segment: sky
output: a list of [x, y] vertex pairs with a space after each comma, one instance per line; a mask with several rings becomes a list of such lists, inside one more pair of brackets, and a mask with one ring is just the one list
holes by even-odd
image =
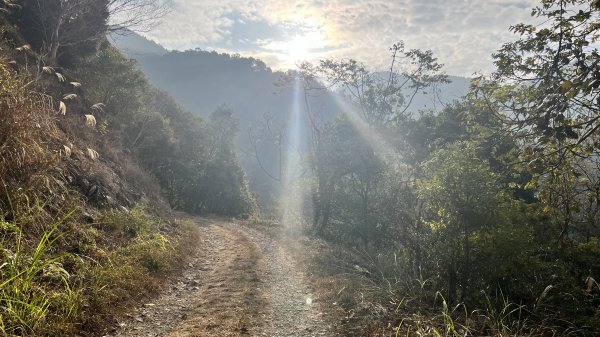
[[272, 68], [279, 70], [292, 68], [302, 60], [315, 61], [328, 58], [337, 59], [354, 59], [362, 62], [374, 70], [387, 69], [391, 59], [389, 48], [398, 41], [403, 41], [408, 49], [432, 50], [449, 74], [468, 77], [476, 73], [490, 73], [493, 69], [492, 54], [504, 43], [515, 38], [508, 26], [522, 22], [533, 22], [530, 10], [538, 4], [539, 0], [300, 0], [172, 0], [173, 9], [160, 24], [144, 35], [169, 49], [180, 50], [197, 49], [214, 50], [259, 58]]

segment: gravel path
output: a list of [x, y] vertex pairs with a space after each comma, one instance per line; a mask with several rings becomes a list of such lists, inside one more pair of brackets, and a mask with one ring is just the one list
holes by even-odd
[[310, 288], [306, 284], [303, 271], [298, 270], [293, 259], [279, 243], [265, 234], [249, 228], [233, 224], [227, 225], [242, 231], [261, 247], [263, 260], [267, 267], [266, 282], [269, 286], [268, 295], [271, 312], [267, 320], [267, 324], [265, 336], [285, 336], [296, 337], [329, 336], [327, 327]]
[[200, 226], [201, 239], [199, 251], [181, 277], [158, 299], [139, 308], [125, 321], [119, 324], [113, 336], [126, 337], [159, 336], [181, 337], [204, 336], [234, 336], [305, 337], [332, 336], [327, 332], [332, 329], [326, 324], [319, 307], [308, 286], [304, 274], [296, 265], [292, 256], [272, 237], [250, 228], [224, 221], [205, 219], [196, 219]]

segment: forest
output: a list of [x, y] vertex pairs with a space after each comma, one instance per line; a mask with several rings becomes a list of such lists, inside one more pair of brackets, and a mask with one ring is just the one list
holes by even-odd
[[[198, 50], [168, 51], [155, 44], [145, 45], [153, 56], [129, 54], [114, 36], [142, 33], [170, 11], [168, 1], [132, 0], [2, 0], [0, 8], [0, 336], [114, 336], [111, 328], [135, 307], [155, 299], [170, 281], [193, 265], [189, 257], [204, 249], [194, 216], [227, 219], [299, 244], [317, 245], [311, 261], [319, 266], [305, 275], [329, 282], [310, 281], [326, 316], [338, 330], [329, 336], [600, 336], [600, 190], [600, 0], [542, 0], [531, 11], [531, 23], [511, 23], [512, 39], [495, 48], [492, 73], [474, 76], [459, 98], [447, 93], [461, 87], [460, 78], [448, 75], [442, 61], [431, 50], [415, 49], [401, 41], [389, 46], [388, 64], [380, 70], [351, 57], [297, 62], [295, 70], [273, 70], [257, 58]], [[224, 336], [253, 335], [239, 327]], [[326, 307], [340, 308], [342, 325]], [[310, 336], [289, 327], [290, 336]]]

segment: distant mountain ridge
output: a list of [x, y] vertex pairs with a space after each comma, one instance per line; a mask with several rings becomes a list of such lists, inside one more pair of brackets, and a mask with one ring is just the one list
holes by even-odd
[[[156, 86], [174, 96], [187, 109], [205, 116], [222, 104], [226, 104], [237, 113], [242, 125], [255, 120], [267, 112], [273, 113], [288, 110], [292, 93], [275, 86], [283, 74], [272, 70], [261, 60], [202, 50], [169, 51], [160, 45], [137, 34], [132, 33], [122, 36], [110, 36], [111, 42], [127, 56], [137, 60], [142, 69]], [[435, 98], [430, 92], [417, 94], [410, 110], [431, 109], [438, 108], [468, 93], [469, 79], [461, 77], [449, 76], [451, 83], [438, 86], [439, 95]], [[277, 96], [272, 93], [280, 91]]]
[[133, 58], [149, 55], [161, 56], [169, 52], [169, 51], [159, 44], [140, 35], [128, 30], [122, 32], [117, 34], [112, 34], [108, 36], [110, 42], [118, 48], [125, 54], [130, 57]]

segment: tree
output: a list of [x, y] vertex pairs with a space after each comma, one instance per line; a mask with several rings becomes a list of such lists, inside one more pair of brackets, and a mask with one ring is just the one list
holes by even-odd
[[91, 48], [105, 35], [109, 13], [106, 0], [25, 0], [22, 9], [15, 13], [15, 19], [27, 40], [42, 54], [45, 65], [56, 66], [61, 51], [67, 48]]
[[237, 159], [235, 149], [235, 138], [239, 129], [239, 121], [235, 118], [233, 110], [225, 106], [219, 106], [210, 116], [208, 158], [206, 173], [200, 186], [207, 194], [204, 211], [235, 216], [246, 216], [252, 213], [256, 208], [255, 201], [249, 190], [246, 176]]
[[430, 50], [424, 51], [418, 49], [406, 50], [402, 41], [393, 45], [390, 49], [392, 60], [388, 71], [382, 73], [372, 72], [363, 64], [353, 59], [340, 61], [328, 60], [321, 61], [317, 67], [306, 64], [301, 68], [306, 82], [306, 89], [311, 90], [319, 90], [324, 87], [336, 90], [350, 101], [356, 104], [361, 117], [368, 125], [385, 125], [391, 122], [396, 122], [404, 117], [411, 107], [414, 97], [420, 92], [426, 90], [432, 90], [435, 84], [448, 82], [447, 77], [442, 71], [443, 65], [439, 63], [437, 59]]
[[312, 190], [314, 209], [313, 227], [319, 232], [328, 226], [329, 216], [330, 193], [333, 185], [331, 173], [323, 174], [329, 169], [318, 167], [323, 162], [317, 159], [321, 142], [328, 142], [326, 133], [331, 130], [311, 105], [311, 97], [320, 95], [325, 90], [334, 91], [336, 95], [341, 95], [348, 106], [357, 111], [347, 111], [342, 105], [336, 113], [351, 114], [350, 119], [373, 129], [364, 133], [374, 133], [385, 132], [385, 128], [393, 127], [409, 116], [408, 112], [414, 97], [419, 91], [430, 89], [437, 83], [447, 82], [447, 77], [442, 71], [442, 66], [433, 55], [432, 51], [422, 51], [417, 49], [405, 50], [403, 42], [399, 42], [390, 48], [392, 61], [389, 69], [386, 74], [372, 72], [363, 64], [355, 60], [323, 60], [317, 66], [304, 62], [297, 73], [291, 73], [289, 80], [301, 79], [304, 91], [305, 113], [311, 127], [311, 167], [316, 180]]
[[458, 142], [435, 152], [429, 160], [424, 163], [424, 170], [429, 177], [420, 184], [419, 191], [429, 210], [427, 217], [430, 225], [445, 247], [447, 258], [445, 262], [447, 285], [447, 300], [452, 303], [458, 299], [457, 294], [458, 287], [462, 287], [461, 302], [469, 293], [469, 286], [472, 273], [473, 237], [476, 232], [483, 228], [495, 226], [499, 215], [500, 205], [505, 203], [506, 197], [499, 185], [496, 176], [489, 168], [489, 164], [478, 158], [473, 144]]
[[[317, 175], [316, 179], [320, 192], [322, 207], [319, 213], [314, 214], [322, 218], [315, 221], [319, 226], [314, 229], [319, 234], [324, 234], [327, 230], [342, 231], [341, 235], [353, 241], [357, 238], [362, 239], [362, 243], [366, 245], [374, 241], [376, 237], [377, 212], [375, 208], [377, 193], [381, 183], [384, 169], [382, 161], [378, 158], [373, 149], [361, 136], [346, 116], [340, 116], [335, 122], [327, 126], [313, 158], [317, 163]], [[329, 228], [332, 218], [339, 228]]]
[[172, 0], [108, 0], [108, 6], [110, 17], [108, 31], [126, 33], [130, 30], [141, 31], [146, 31], [153, 27], [160, 19], [170, 12]]
[[98, 49], [98, 43], [103, 40], [107, 31], [116, 31], [128, 29], [145, 28], [162, 16], [168, 11], [168, 2], [160, 0], [23, 0], [22, 9], [13, 13], [14, 20], [21, 29], [26, 38], [41, 55], [44, 65], [55, 66], [59, 63], [59, 58], [67, 59], [72, 58], [83, 51]]
[[600, 32], [600, 2], [593, 0], [547, 0], [533, 10], [532, 16], [546, 20], [543, 25], [517, 24], [510, 29], [520, 37], [517, 41], [505, 44], [494, 56], [497, 69], [490, 80], [479, 79], [477, 93], [507, 124], [513, 131], [520, 133], [528, 145], [528, 157], [534, 170], [540, 171], [547, 167], [541, 164], [541, 157], [551, 154], [559, 154], [552, 158], [546, 157], [548, 164], [556, 163], [569, 155], [590, 155], [600, 147], [600, 143], [594, 136], [600, 127], [600, 56], [596, 42]]
[[533, 10], [532, 16], [546, 20], [543, 25], [517, 24], [510, 29], [521, 37], [515, 42], [506, 43], [494, 57], [497, 69], [490, 79], [479, 79], [474, 94], [481, 106], [496, 114], [504, 124], [506, 131], [515, 136], [521, 149], [521, 161], [531, 174], [531, 181], [526, 186], [534, 192], [552, 221], [548, 222], [555, 232], [552, 238], [563, 245], [568, 241], [579, 238], [578, 227], [586, 227], [588, 232], [594, 232], [596, 201], [595, 182], [597, 174], [596, 158], [600, 147], [600, 138], [597, 131], [600, 127], [600, 55], [595, 42], [600, 35], [600, 2], [587, 0], [552, 0], [543, 2]]

